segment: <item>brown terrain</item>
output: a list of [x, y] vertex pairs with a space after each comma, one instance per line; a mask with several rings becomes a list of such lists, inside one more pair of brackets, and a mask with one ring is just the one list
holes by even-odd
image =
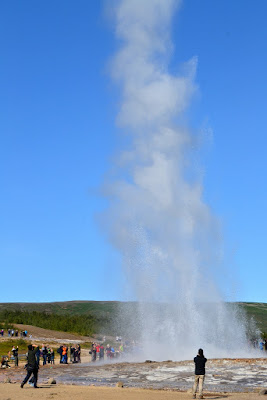
[[[113, 387], [102, 386], [95, 386], [95, 383], [80, 385], [74, 385], [69, 379], [76, 374], [81, 376], [86, 368], [90, 375], [95, 376], [97, 381], [108, 372], [118, 376], [122, 374], [128, 374], [130, 378], [135, 372], [158, 370], [162, 363], [166, 371], [166, 365], [171, 368], [176, 366], [176, 362], [154, 363], [124, 363], [99, 366], [93, 365], [85, 367], [83, 364], [90, 362], [91, 358], [88, 353], [88, 349], [84, 348], [82, 354], [82, 364], [67, 366], [66, 367], [59, 364], [58, 359], [53, 367], [49, 365], [40, 368], [40, 377], [39, 388], [35, 389], [28, 385], [21, 389], [20, 383], [25, 375], [24, 364], [22, 361], [17, 368], [12, 365], [11, 369], [0, 370], [0, 400], [50, 399], [61, 400], [65, 399], [80, 400], [86, 400], [91, 398], [95, 400], [163, 400], [185, 400], [193, 398], [190, 390], [167, 389], [163, 386], [161, 390], [153, 389], [145, 389], [138, 387], [134, 388], [126, 387], [114, 387], [117, 383], [113, 383]], [[28, 325], [21, 325], [15, 325], [18, 330], [27, 330], [32, 337], [31, 339], [27, 338], [27, 341], [39, 344], [45, 343], [52, 346], [55, 350], [57, 345], [64, 343], [83, 343], [93, 341], [96, 339], [67, 333], [48, 330]], [[259, 399], [260, 386], [256, 388], [249, 393], [219, 392], [212, 392], [204, 389], [204, 398], [211, 399], [248, 400]], [[236, 364], [246, 365], [255, 364], [255, 360], [251, 359], [246, 359], [238, 360], [230, 360], [231, 365], [234, 369]], [[59, 383], [52, 385], [48, 383], [49, 379], [53, 377], [58, 381], [62, 374], [66, 374], [66, 384]], [[216, 360], [216, 365], [224, 365], [229, 361], [225, 360]], [[259, 370], [265, 366], [266, 362], [263, 359], [259, 365]], [[214, 374], [212, 379], [217, 379], [218, 375]], [[10, 339], [6, 337], [0, 340]], [[188, 362], [184, 362], [186, 367]], [[264, 374], [265, 369], [261, 372]]]
[[95, 340], [91, 337], [87, 337], [76, 334], [72, 334], [70, 333], [51, 330], [46, 329], [37, 327], [36, 326], [19, 324], [14, 324], [14, 327], [20, 331], [22, 331], [27, 330], [29, 334], [33, 335], [32, 336], [32, 340], [39, 340], [44, 338], [48, 340], [52, 340], [52, 342], [54, 338], [56, 341], [60, 340], [61, 342], [65, 340], [71, 341], [84, 342], [89, 342]]
[[[47, 399], [64, 400], [68, 399], [77, 400], [85, 400], [89, 399], [100, 400], [181, 400], [188, 400], [192, 398], [192, 394], [188, 392], [140, 389], [126, 388], [114, 388], [87, 386], [59, 385], [42, 385], [38, 390], [30, 387], [20, 388], [19, 384], [5, 383], [7, 384], [0, 384], [0, 400], [28, 400], [29, 398], [33, 400]], [[205, 393], [203, 398], [210, 399], [248, 400], [259, 399], [259, 393]]]

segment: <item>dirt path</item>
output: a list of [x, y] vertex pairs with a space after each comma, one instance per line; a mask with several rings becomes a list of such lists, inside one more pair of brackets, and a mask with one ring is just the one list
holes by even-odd
[[[64, 400], [68, 399], [77, 400], [86, 400], [90, 399], [99, 400], [179, 400], [188, 400], [192, 398], [192, 393], [173, 391], [151, 390], [139, 389], [95, 387], [92, 386], [86, 387], [66, 385], [42, 385], [38, 390], [28, 386], [21, 389], [19, 384], [0, 384], [0, 400], [27, 400], [30, 398], [33, 400], [47, 399]], [[204, 398], [209, 399], [249, 400], [259, 399], [259, 393], [226, 393], [222, 394], [218, 393], [204, 393]]]
[[65, 332], [51, 330], [37, 327], [36, 326], [20, 324], [15, 324], [14, 327], [20, 331], [24, 331], [26, 330], [28, 331], [28, 335], [32, 335], [32, 340], [40, 340], [45, 339], [53, 341], [53, 340], [58, 341], [58, 340], [62, 341], [66, 340], [68, 341], [83, 342], [85, 341], [88, 342], [95, 340], [91, 337], [83, 336]]

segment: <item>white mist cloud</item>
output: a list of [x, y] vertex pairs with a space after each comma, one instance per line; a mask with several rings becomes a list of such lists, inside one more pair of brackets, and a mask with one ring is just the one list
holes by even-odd
[[[112, 201], [107, 217], [112, 241], [124, 257], [124, 269], [136, 298], [141, 302], [140, 315], [148, 314], [142, 324], [144, 338], [148, 337], [151, 346], [147, 345], [148, 357], [158, 357], [161, 344], [168, 340], [171, 353], [165, 357], [173, 357], [178, 343], [184, 347], [184, 353], [192, 346], [208, 346], [216, 353], [216, 346], [225, 346], [225, 340], [238, 348], [245, 347], [245, 332], [233, 315], [223, 307], [216, 284], [218, 256], [220, 249], [218, 223], [203, 200], [203, 189], [201, 180], [197, 179], [190, 164], [194, 139], [190, 132], [175, 121], [183, 114], [196, 90], [195, 77], [198, 58], [194, 57], [185, 64], [184, 75], [171, 75], [168, 71], [168, 64], [172, 49], [170, 38], [170, 28], [171, 20], [180, 3], [172, 0], [124, 0], [115, 3], [116, 35], [121, 44], [112, 64], [112, 75], [121, 87], [121, 106], [118, 118], [119, 123], [131, 140], [129, 148], [121, 154], [121, 169], [118, 173], [118, 179], [109, 188]], [[150, 310], [147, 305], [157, 301], [172, 304], [172, 308], [158, 313], [153, 306]], [[149, 352], [157, 349], [157, 355]]]
[[168, 55], [172, 48], [169, 36], [169, 28], [174, 9], [179, 3], [172, 0], [158, 1], [149, 0], [145, 1], [138, 0], [134, 1], [120, 1], [116, 10], [117, 26], [116, 33], [123, 45], [114, 60], [112, 73], [114, 78], [121, 83], [123, 94], [122, 106], [118, 119], [121, 124], [134, 129], [144, 125], [153, 126], [170, 118], [185, 109], [194, 91], [193, 78], [198, 59], [194, 58], [187, 64], [187, 76], [181, 77], [170, 76], [167, 72]]

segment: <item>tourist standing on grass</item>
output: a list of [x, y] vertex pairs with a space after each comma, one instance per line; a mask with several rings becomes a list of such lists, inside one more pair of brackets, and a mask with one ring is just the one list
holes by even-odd
[[194, 359], [195, 367], [195, 380], [193, 388], [193, 398], [196, 398], [197, 387], [199, 386], [199, 398], [203, 400], [203, 386], [205, 375], [205, 365], [207, 361], [208, 360], [204, 357], [203, 350], [204, 349], [199, 349], [198, 354]]
[[27, 364], [26, 368], [27, 370], [27, 374], [20, 386], [22, 388], [32, 375], [33, 375], [34, 381], [33, 380], [34, 388], [37, 388], [38, 372], [38, 365], [36, 359], [36, 354], [39, 349], [40, 348], [33, 345], [29, 345], [28, 347], [27, 360], [28, 361]]
[[12, 349], [12, 351], [14, 359], [14, 365], [17, 366], [18, 366], [18, 345], [17, 347], [13, 346]]

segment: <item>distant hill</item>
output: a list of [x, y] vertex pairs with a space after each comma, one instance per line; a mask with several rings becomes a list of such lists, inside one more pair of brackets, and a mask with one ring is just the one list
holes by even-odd
[[0, 312], [4, 310], [10, 311], [43, 312], [50, 314], [65, 315], [92, 315], [101, 317], [102, 316], [106, 317], [114, 314], [117, 310], [119, 302], [113, 301], [72, 301], [68, 301], [64, 302], [38, 303], [0, 303]]
[[[9, 314], [8, 322], [19, 323], [29, 323], [29, 320], [33, 318], [36, 319], [32, 323], [37, 326], [44, 327], [50, 321], [49, 329], [53, 329], [53, 323], [56, 324], [54, 316], [58, 315], [57, 321], [58, 325], [54, 329], [67, 331], [73, 318], [76, 322], [72, 325], [80, 327], [77, 333], [89, 335], [95, 333], [116, 334], [113, 323], [114, 320], [118, 321], [118, 317], [124, 309], [131, 315], [134, 315], [138, 303], [131, 302], [101, 301], [68, 301], [66, 302], [38, 303], [0, 303], [0, 322], [4, 322]], [[248, 317], [254, 319], [258, 327], [263, 333], [267, 334], [267, 303], [238, 303], [239, 306], [244, 309]], [[45, 313], [48, 318], [42, 318]], [[11, 321], [12, 316], [17, 320]], [[74, 327], [69, 331], [74, 332]]]
[[[118, 323], [120, 312], [119, 305], [124, 304], [117, 302], [85, 301], [69, 301], [67, 302], [37, 303], [0, 303], [0, 327], [6, 328], [14, 324], [26, 324], [33, 325], [38, 327], [66, 332], [72, 332], [77, 334], [90, 336], [99, 333], [107, 335], [114, 335], [118, 334]], [[124, 308], [134, 303], [125, 303]], [[116, 319], [116, 324], [113, 323]]]

